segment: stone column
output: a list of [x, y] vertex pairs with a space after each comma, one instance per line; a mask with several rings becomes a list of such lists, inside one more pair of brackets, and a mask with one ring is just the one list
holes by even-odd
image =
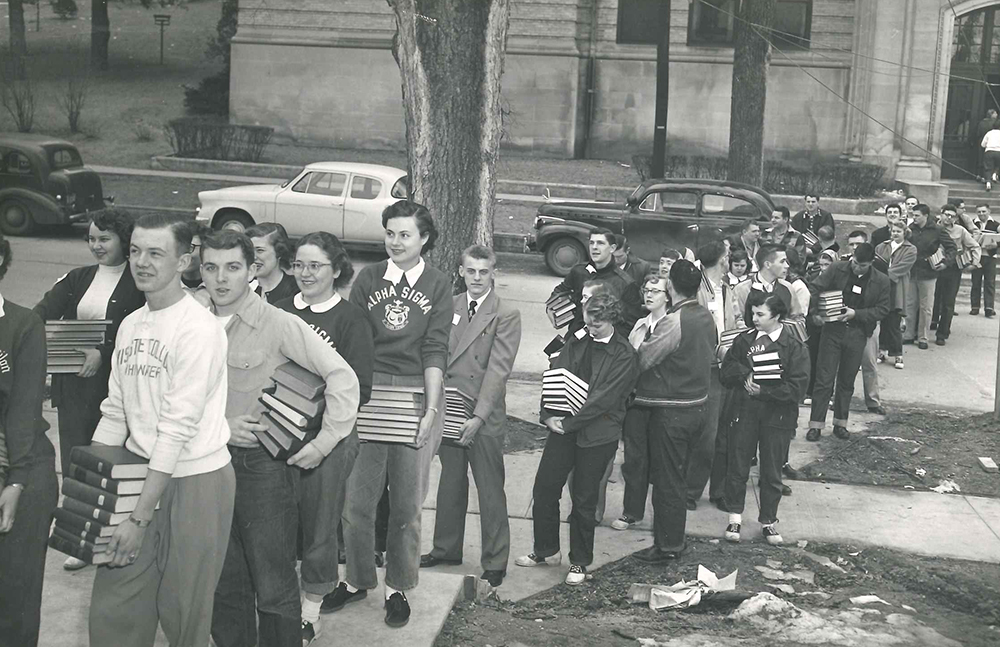
[[845, 143], [842, 157], [852, 162], [861, 162], [863, 158], [866, 138], [868, 130], [868, 118], [861, 111], [870, 112], [869, 100], [871, 96], [872, 66], [869, 58], [872, 54], [876, 33], [876, 0], [856, 0], [855, 10], [853, 51], [849, 93], [846, 97], [855, 107], [847, 106], [847, 118], [845, 132]]
[[[895, 175], [897, 180], [933, 181], [939, 177], [939, 166], [928, 152], [931, 148], [931, 130], [934, 81], [933, 74], [906, 69], [901, 72], [908, 77], [903, 105], [902, 134], [900, 145], [900, 156]], [[941, 5], [939, 0], [908, 0], [905, 23], [909, 30], [908, 47], [904, 55], [905, 64], [924, 70], [935, 70], [940, 36]]]

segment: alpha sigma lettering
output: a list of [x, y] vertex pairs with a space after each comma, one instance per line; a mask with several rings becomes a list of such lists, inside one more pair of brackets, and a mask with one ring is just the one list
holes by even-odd
[[397, 293], [396, 286], [390, 286], [377, 290], [368, 297], [368, 309], [371, 310], [377, 306], [383, 301], [392, 298], [402, 299], [416, 304], [422, 311], [426, 315], [431, 311], [432, 307], [431, 299], [421, 291], [404, 286]]
[[394, 298], [398, 296], [394, 285], [391, 285], [386, 288], [379, 289], [369, 296], [368, 301], [368, 307], [369, 311], [373, 308], [377, 306], [379, 302], [389, 298]]

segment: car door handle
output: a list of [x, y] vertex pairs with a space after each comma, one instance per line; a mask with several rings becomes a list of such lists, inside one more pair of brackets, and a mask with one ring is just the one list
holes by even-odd
[[696, 230], [700, 229], [700, 225], [696, 224], [691, 224], [693, 225], [688, 225], [687, 228], [692, 230]]

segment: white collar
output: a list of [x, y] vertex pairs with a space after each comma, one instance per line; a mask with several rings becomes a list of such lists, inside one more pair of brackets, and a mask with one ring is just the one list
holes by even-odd
[[613, 337], [614, 333], [602, 338], [590, 337], [595, 342], [604, 344], [608, 344]]
[[1, 317], [5, 316], [5, 312], [4, 307], [5, 301], [1, 293], [0, 296], [0, 317]]
[[666, 318], [666, 312], [664, 312], [664, 315], [654, 320], [653, 318], [654, 316], [651, 311], [643, 320], [648, 328], [649, 331], [652, 332], [657, 324], [661, 321]]
[[315, 304], [308, 304], [302, 296], [301, 292], [295, 295], [293, 302], [295, 309], [302, 310], [308, 309], [315, 313], [324, 313], [334, 308], [343, 298], [335, 291], [331, 298], [323, 302]]
[[470, 293], [466, 292], [467, 296], [467, 301], [469, 305], [475, 302], [477, 309], [478, 309], [490, 294], [492, 290], [491, 286], [486, 293], [477, 299], [472, 298]]
[[759, 339], [764, 336], [768, 336], [771, 340], [776, 342], [780, 336], [783, 329], [783, 326], [779, 327], [770, 333], [766, 333], [762, 331], [758, 331], [755, 339]]
[[123, 274], [125, 270], [128, 265], [127, 261], [119, 265], [114, 266], [110, 266], [99, 264], [97, 265], [97, 269], [98, 273], [105, 274]]
[[425, 268], [425, 263], [424, 258], [420, 257], [417, 264], [412, 268], [404, 272], [390, 258], [387, 262], [387, 268], [382, 278], [389, 281], [394, 285], [398, 284], [401, 279], [405, 275], [410, 286], [413, 287], [421, 275]]

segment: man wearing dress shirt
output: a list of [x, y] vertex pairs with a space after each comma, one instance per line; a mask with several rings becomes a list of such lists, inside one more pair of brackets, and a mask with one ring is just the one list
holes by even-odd
[[972, 283], [971, 306], [970, 314], [979, 315], [980, 300], [982, 296], [985, 309], [985, 316], [989, 318], [995, 315], [994, 305], [995, 291], [996, 263], [997, 244], [995, 239], [983, 237], [983, 234], [989, 233], [996, 234], [1000, 228], [1000, 224], [992, 218], [989, 205], [985, 204], [978, 204], [976, 210], [976, 215], [973, 221], [976, 229], [972, 233], [980, 243], [982, 248], [980, 267], [972, 270]]
[[504, 484], [505, 476], [503, 459], [506, 383], [510, 375], [521, 337], [520, 311], [500, 300], [493, 287], [496, 257], [491, 249], [476, 244], [464, 250], [460, 269], [468, 290], [454, 297], [454, 312], [449, 343], [449, 360], [445, 378], [445, 387], [454, 387], [475, 400], [474, 416], [463, 424], [459, 440], [441, 445], [439, 452], [442, 468], [438, 490], [433, 549], [421, 557], [421, 567], [462, 563], [468, 495], [468, 470], [470, 465], [478, 489], [482, 540], [481, 565], [484, 571], [481, 578], [494, 587], [501, 585], [505, 575], [509, 556], [510, 536]]

